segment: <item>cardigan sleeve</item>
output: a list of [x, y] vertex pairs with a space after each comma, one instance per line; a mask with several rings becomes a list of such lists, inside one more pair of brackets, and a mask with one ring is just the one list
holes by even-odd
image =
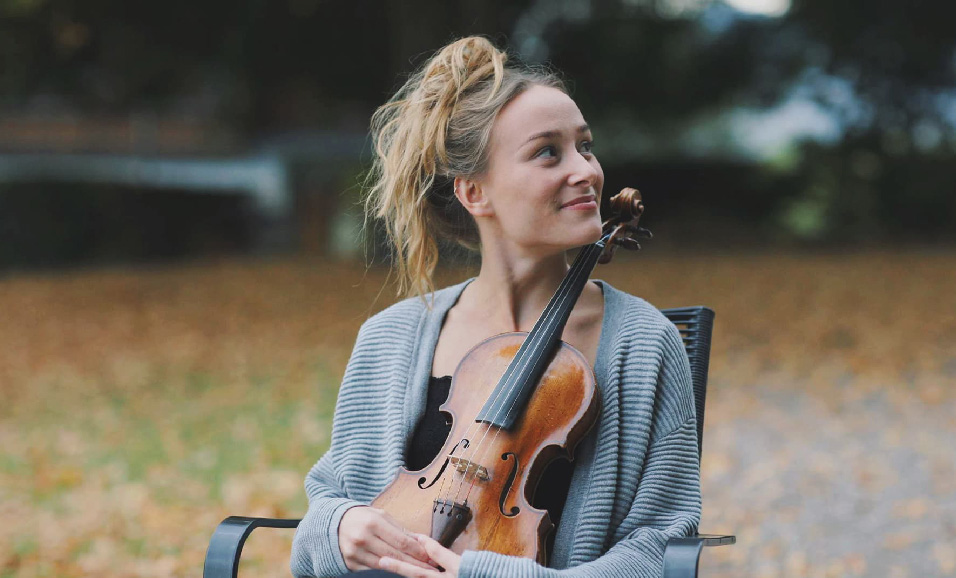
[[339, 524], [345, 512], [352, 507], [366, 504], [349, 497], [339, 456], [343, 452], [347, 452], [348, 439], [343, 439], [336, 426], [340, 426], [343, 401], [354, 395], [349, 391], [355, 388], [351, 377], [356, 371], [356, 361], [360, 356], [367, 337], [369, 325], [367, 321], [360, 330], [339, 392], [331, 446], [310, 470], [305, 479], [305, 487], [309, 509], [297, 528], [293, 541], [290, 562], [291, 573], [297, 577], [326, 577], [339, 576], [349, 571], [339, 548], [338, 535]]
[[473, 578], [632, 577], [658, 578], [662, 573], [664, 549], [669, 538], [689, 535], [697, 531], [701, 510], [699, 460], [689, 365], [676, 329], [671, 325], [662, 332], [662, 359], [658, 374], [653, 426], [636, 493], [619, 527], [631, 529], [598, 558], [566, 569], [558, 570], [543, 567], [532, 560], [483, 551], [466, 551], [462, 556], [459, 578]]
[[307, 513], [299, 525], [294, 537], [290, 562], [290, 570], [295, 577], [313, 577], [338, 576], [348, 572], [338, 544], [338, 528], [342, 517], [347, 510], [363, 503], [348, 498], [343, 488], [336, 480], [333, 464], [334, 458], [330, 450], [318, 461], [308, 474], [305, 484], [309, 504]]
[[365, 321], [359, 331], [337, 397], [329, 449], [308, 473], [304, 484], [309, 504], [308, 509], [295, 534], [289, 568], [294, 576], [313, 577], [338, 576], [348, 572], [339, 546], [338, 531], [342, 516], [352, 507], [369, 504], [391, 480], [404, 461], [404, 439], [402, 426], [408, 377], [414, 370], [417, 344], [421, 341], [426, 309], [420, 299], [410, 298], [389, 307]]

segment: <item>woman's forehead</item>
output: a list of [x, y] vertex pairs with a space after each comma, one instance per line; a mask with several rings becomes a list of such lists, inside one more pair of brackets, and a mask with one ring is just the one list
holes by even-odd
[[572, 99], [565, 93], [555, 88], [540, 86], [532, 86], [509, 102], [500, 112], [493, 128], [492, 140], [515, 147], [520, 147], [536, 136], [545, 133], [568, 134], [577, 134], [586, 124], [582, 114]]

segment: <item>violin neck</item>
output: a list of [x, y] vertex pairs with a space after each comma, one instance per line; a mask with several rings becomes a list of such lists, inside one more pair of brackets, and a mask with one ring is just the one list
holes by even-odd
[[524, 408], [549, 362], [552, 354], [559, 341], [570, 315], [610, 237], [606, 235], [595, 244], [584, 247], [579, 253], [561, 284], [535, 324], [497, 385], [494, 391], [475, 419], [504, 429], [510, 429]]

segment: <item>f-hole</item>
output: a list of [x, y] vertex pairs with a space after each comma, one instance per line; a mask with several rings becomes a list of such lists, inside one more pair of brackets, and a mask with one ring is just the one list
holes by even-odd
[[470, 443], [468, 439], [462, 439], [456, 444], [452, 450], [446, 457], [440, 469], [433, 480], [426, 485], [425, 486], [426, 479], [424, 476], [418, 479], [418, 485], [420, 489], [426, 489], [435, 484], [438, 479], [440, 479], [448, 465], [450, 456], [455, 454], [460, 445], [462, 449], [466, 449]]
[[513, 465], [507, 480], [504, 485], [499, 500], [499, 509], [502, 515], [506, 517], [514, 517], [519, 513], [520, 509], [516, 506], [511, 507], [509, 512], [505, 512], [505, 501], [513, 485], [519, 466], [516, 455], [512, 452], [502, 453], [501, 460], [508, 461], [509, 457], [513, 459]]

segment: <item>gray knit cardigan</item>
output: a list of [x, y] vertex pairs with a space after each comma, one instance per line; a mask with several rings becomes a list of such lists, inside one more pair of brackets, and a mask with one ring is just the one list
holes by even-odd
[[[482, 551], [467, 551], [462, 555], [459, 577], [622, 576], [660, 577], [666, 539], [696, 532], [701, 508], [695, 417], [688, 361], [678, 331], [658, 310], [643, 300], [598, 281], [604, 291], [605, 307], [595, 371], [602, 406], [598, 423], [579, 445], [569, 492], [548, 569], [531, 560]], [[310, 506], [295, 535], [290, 567], [295, 576], [337, 576], [347, 572], [338, 544], [338, 525], [346, 509], [371, 502], [388, 484], [404, 462], [406, 444], [423, 413], [434, 350], [446, 312], [454, 305], [468, 281], [436, 292], [430, 310], [418, 297], [402, 301], [373, 316], [362, 325], [343, 379], [334, 416], [330, 450], [313, 466], [304, 483]]]

